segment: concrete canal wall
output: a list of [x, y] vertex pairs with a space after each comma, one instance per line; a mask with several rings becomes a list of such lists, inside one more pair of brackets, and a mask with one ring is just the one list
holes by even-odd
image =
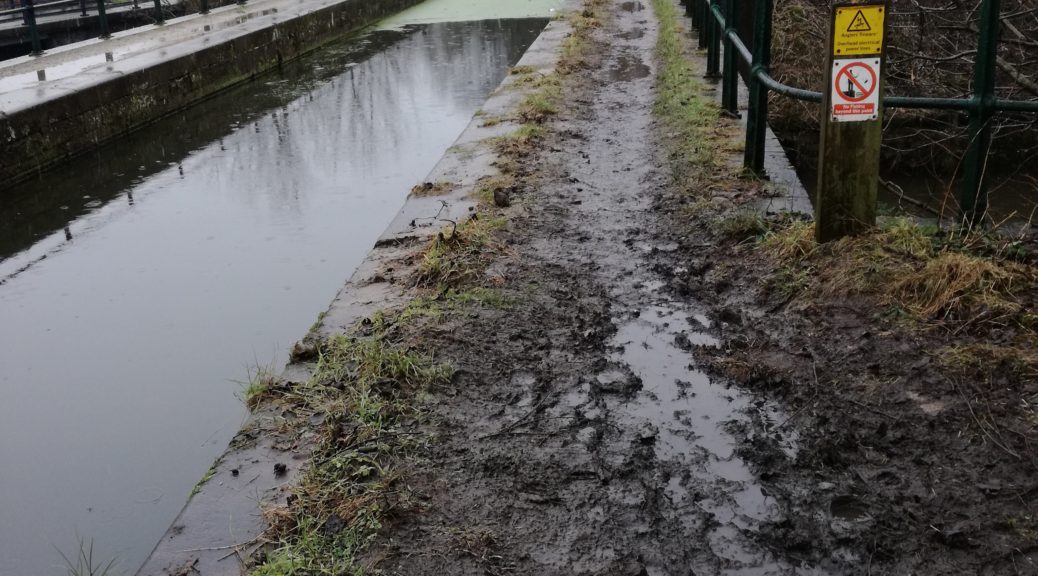
[[[85, 73], [80, 83], [49, 97], [33, 98], [32, 90], [22, 90], [5, 101], [0, 116], [0, 190], [64, 159], [90, 151], [110, 140], [310, 51], [327, 41], [420, 2], [422, 0], [347, 0], [341, 1], [273, 3], [269, 6], [256, 4], [252, 13], [233, 5], [220, 10], [239, 12], [238, 21], [256, 18], [253, 25], [201, 37], [160, 49], [157, 53], [145, 53], [115, 65]], [[148, 34], [162, 34], [158, 27]], [[205, 18], [195, 14], [185, 18]]]

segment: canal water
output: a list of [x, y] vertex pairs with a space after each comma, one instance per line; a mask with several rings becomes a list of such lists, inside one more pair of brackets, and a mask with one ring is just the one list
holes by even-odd
[[92, 543], [95, 560], [118, 559], [119, 574], [132, 574], [179, 511], [192, 488], [239, 427], [246, 413], [238, 396], [250, 371], [259, 365], [279, 369], [289, 349], [327, 305], [401, 205], [411, 187], [422, 180], [545, 24], [545, 19], [473, 20], [414, 25], [404, 21], [336, 44], [144, 130], [10, 192], [0, 199], [0, 567], [0, 574], [47, 576], [69, 573], [58, 551], [73, 558], [80, 542]]

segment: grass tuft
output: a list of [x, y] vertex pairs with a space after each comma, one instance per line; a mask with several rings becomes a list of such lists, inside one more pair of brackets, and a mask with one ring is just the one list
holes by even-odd
[[770, 226], [761, 213], [755, 210], [745, 209], [732, 212], [715, 222], [716, 231], [723, 236], [737, 241], [741, 241], [762, 236], [770, 230]]
[[491, 233], [505, 226], [505, 219], [501, 217], [480, 216], [476, 215], [455, 227], [447, 226], [436, 235], [423, 253], [418, 273], [417, 285], [426, 287], [439, 286], [447, 287], [454, 286], [471, 279], [483, 268], [490, 256], [499, 247]]
[[813, 223], [801, 220], [795, 220], [790, 225], [779, 230], [767, 233], [760, 242], [760, 248], [773, 258], [787, 264], [801, 261], [813, 252], [817, 245], [814, 238], [814, 227]]
[[448, 181], [438, 181], [436, 182], [425, 182], [414, 186], [411, 191], [411, 195], [418, 197], [439, 195], [450, 191], [457, 187], [456, 183]]
[[99, 560], [95, 562], [93, 544], [92, 539], [88, 542], [77, 536], [78, 551], [74, 558], [69, 558], [62, 550], [57, 550], [65, 563], [68, 576], [115, 576], [117, 568], [117, 558], [112, 558], [107, 563]]
[[895, 295], [902, 304], [919, 316], [925, 318], [946, 317], [950, 315], [961, 317], [979, 305], [987, 307], [998, 313], [1009, 314], [1019, 311], [1020, 305], [1013, 301], [1012, 291], [1014, 275], [1010, 270], [991, 261], [970, 255], [953, 252], [943, 252], [925, 262], [923, 266], [904, 277], [895, 283], [893, 289]]
[[522, 99], [517, 108], [517, 118], [524, 123], [541, 124], [558, 113], [562, 97], [561, 84], [557, 81], [552, 82], [541, 82], [539, 87]]
[[272, 369], [267, 367], [259, 367], [250, 373], [249, 381], [243, 393], [245, 405], [252, 410], [275, 394], [278, 389], [279, 379]]
[[[418, 446], [403, 423], [417, 414], [409, 397], [430, 386], [449, 383], [454, 369], [392, 341], [378, 328], [369, 339], [339, 335], [321, 343], [318, 362], [308, 383], [284, 396], [281, 401], [292, 403], [294, 410], [324, 417], [310, 463], [286, 505], [263, 511], [269, 526], [266, 537], [276, 544], [252, 574], [262, 576], [282, 576], [364, 574], [364, 568], [356, 561], [379, 532], [388, 513], [409, 504], [407, 487], [402, 486], [394, 464]], [[367, 320], [368, 327], [379, 327], [384, 323], [381, 318]]]
[[937, 355], [938, 360], [941, 365], [954, 373], [971, 376], [981, 371], [997, 372], [1001, 376], [1015, 376], [1023, 378], [1038, 378], [1038, 351], [1033, 342], [1025, 338], [1016, 344], [1007, 344], [975, 343], [949, 346], [940, 350]]
[[873, 232], [820, 245], [815, 242], [813, 222], [795, 221], [766, 234], [758, 245], [760, 250], [778, 264], [780, 271], [775, 278], [787, 284], [794, 275], [800, 296], [805, 300], [836, 297], [860, 296], [878, 305], [892, 305], [909, 313], [918, 320], [949, 320], [964, 321], [1017, 316], [1017, 324], [1026, 328], [1027, 313], [1015, 296], [1016, 288], [1034, 283], [1034, 274], [1021, 264], [971, 254], [947, 243], [947, 235], [934, 227], [920, 225], [906, 218], [896, 218], [884, 222]]

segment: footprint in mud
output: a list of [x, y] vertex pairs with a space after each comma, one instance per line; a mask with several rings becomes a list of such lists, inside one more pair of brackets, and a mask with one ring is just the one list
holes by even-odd
[[609, 72], [610, 79], [617, 82], [625, 82], [648, 77], [651, 73], [651, 69], [639, 58], [635, 56], [625, 55], [618, 58], [618, 63]]
[[645, 30], [641, 28], [635, 28], [635, 29], [617, 34], [616, 37], [626, 40], [634, 40], [642, 38], [645, 34]]

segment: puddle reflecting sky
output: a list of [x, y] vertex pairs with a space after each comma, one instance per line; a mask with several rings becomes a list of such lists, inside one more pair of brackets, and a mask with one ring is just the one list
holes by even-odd
[[412, 185], [423, 179], [546, 21], [514, 20], [429, 25], [375, 33], [362, 40], [342, 43], [150, 128], [128, 140], [5, 195], [0, 211], [0, 456], [0, 555], [3, 573], [24, 576], [67, 574], [55, 547], [74, 554], [76, 534], [94, 540], [96, 557], [118, 556], [124, 572], [132, 573], [174, 518], [191, 489], [239, 426], [245, 412], [235, 396], [250, 365], [280, 366], [292, 342], [303, 335], [396, 212]]

